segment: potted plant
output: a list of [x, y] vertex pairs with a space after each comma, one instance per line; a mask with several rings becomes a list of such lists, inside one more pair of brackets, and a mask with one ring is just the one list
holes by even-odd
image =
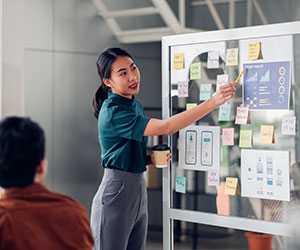
[[248, 243], [250, 250], [271, 250], [272, 243], [272, 239], [273, 235], [269, 234], [254, 232], [249, 232], [245, 233], [248, 239]]

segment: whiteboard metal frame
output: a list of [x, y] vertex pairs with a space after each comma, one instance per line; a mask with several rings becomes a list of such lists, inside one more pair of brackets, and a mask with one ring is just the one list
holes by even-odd
[[[173, 221], [176, 220], [222, 227], [273, 234], [283, 236], [289, 236], [291, 232], [289, 225], [284, 223], [270, 222], [260, 220], [229, 216], [225, 216], [209, 213], [179, 209], [175, 209], [171, 208], [172, 191], [171, 186], [171, 173], [172, 166], [163, 170], [163, 182], [162, 186], [163, 190], [163, 250], [174, 250]], [[246, 39], [290, 35], [300, 34], [300, 21], [295, 22], [283, 23], [278, 24], [255, 26], [251, 27], [223, 30], [196, 33], [162, 37], [162, 113], [163, 119], [170, 117], [170, 93], [169, 84], [171, 68], [169, 57], [172, 46], [176, 46], [215, 42]], [[172, 141], [169, 135], [168, 144]]]

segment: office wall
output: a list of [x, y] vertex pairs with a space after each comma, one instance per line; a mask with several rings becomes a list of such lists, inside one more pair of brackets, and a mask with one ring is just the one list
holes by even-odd
[[2, 57], [1, 74], [1, 86], [2, 88], [0, 92], [1, 95], [0, 100], [1, 103], [0, 108], [1, 108], [0, 115], [4, 117], [14, 115], [24, 115], [24, 37], [24, 26], [23, 22], [24, 18], [24, 0], [4, 0], [0, 2], [2, 7], [1, 18], [1, 30], [2, 28], [1, 44], [0, 48], [2, 49], [1, 53]]

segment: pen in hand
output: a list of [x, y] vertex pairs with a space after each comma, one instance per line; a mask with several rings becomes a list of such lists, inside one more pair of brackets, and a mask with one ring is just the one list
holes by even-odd
[[235, 81], [236, 82], [238, 82], [241, 77], [246, 69], [245, 67]]

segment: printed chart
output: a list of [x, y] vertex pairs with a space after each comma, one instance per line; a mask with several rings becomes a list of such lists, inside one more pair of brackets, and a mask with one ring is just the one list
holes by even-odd
[[185, 169], [206, 171], [214, 169], [219, 169], [220, 165], [220, 127], [214, 126], [190, 126], [180, 131], [179, 136], [179, 167]]
[[241, 183], [242, 191], [241, 196], [266, 199], [289, 201], [290, 200], [289, 167], [289, 151], [254, 150], [241, 149]]
[[249, 107], [249, 110], [257, 110], [276, 109], [289, 109], [290, 88], [291, 84], [291, 78], [290, 61], [283, 61], [279, 62], [268, 62], [245, 64], [243, 66], [246, 70], [244, 75], [243, 96], [243, 102], [245, 107]]

